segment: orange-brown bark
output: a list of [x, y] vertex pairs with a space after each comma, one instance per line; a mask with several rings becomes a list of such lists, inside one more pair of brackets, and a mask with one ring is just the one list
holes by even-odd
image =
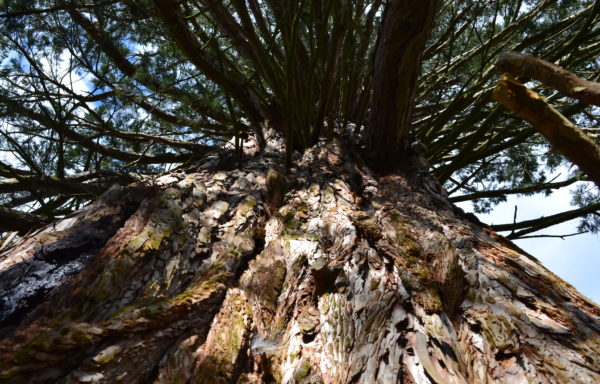
[[493, 94], [494, 99], [501, 103], [522, 118], [530, 122], [552, 145], [575, 164], [600, 187], [600, 147], [587, 135], [563, 116], [555, 109], [546, 103], [544, 99], [518, 82], [505, 76], [499, 82]]
[[[451, 204], [421, 159], [413, 158], [407, 171], [378, 178], [340, 142], [323, 143], [308, 150], [287, 177], [285, 193], [275, 203], [269, 190], [284, 177], [267, 177], [284, 160], [283, 142], [271, 140], [266, 150], [233, 170], [225, 155], [210, 157], [184, 171], [176, 171], [154, 180], [154, 188], [132, 203], [135, 210], [103, 244], [82, 271], [58, 284], [21, 322], [4, 329], [5, 337], [0, 340], [0, 383], [84, 382], [103, 383], [475, 383], [542, 382], [588, 383], [600, 381], [600, 309], [511, 243], [466, 218]], [[46, 247], [58, 242], [66, 253], [70, 252], [68, 238], [78, 231], [78, 216], [56, 223], [65, 232], [57, 233], [51, 226], [18, 241], [0, 255], [4, 272], [38, 256], [37, 262], [56, 265], [55, 258], [38, 253], [42, 239]], [[106, 212], [112, 204], [98, 205], [97, 213]]]
[[600, 84], [580, 78], [572, 73], [544, 60], [540, 59], [535, 56], [512, 51], [501, 53], [496, 63], [496, 69], [501, 72], [506, 72], [514, 76], [520, 76], [537, 80], [549, 87], [557, 90], [565, 95], [578, 99], [587, 104], [592, 104], [600, 106]]

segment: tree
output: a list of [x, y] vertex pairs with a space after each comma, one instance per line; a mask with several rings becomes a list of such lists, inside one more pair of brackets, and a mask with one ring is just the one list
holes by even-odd
[[[489, 99], [496, 81], [493, 59], [503, 49], [525, 50], [596, 80], [600, 2], [570, 1], [421, 2], [402, 1], [211, 1], [134, 0], [87, 3], [63, 0], [5, 3], [0, 101], [3, 119], [2, 144], [12, 157], [0, 164], [4, 202], [1, 229], [7, 232], [0, 254], [2, 299], [0, 380], [7, 382], [408, 382], [594, 382], [600, 380], [600, 309], [509, 241], [451, 204], [451, 200], [492, 198], [476, 206], [482, 211], [509, 193], [545, 192], [587, 178], [577, 172], [564, 181], [547, 180], [546, 169], [566, 164], [560, 153], [550, 152], [535, 130]], [[578, 190], [580, 207], [561, 216], [500, 226], [516, 239], [570, 217], [583, 216], [582, 230], [597, 229], [597, 189]], [[547, 97], [564, 115], [588, 126], [596, 122], [592, 108], [553, 94]]]

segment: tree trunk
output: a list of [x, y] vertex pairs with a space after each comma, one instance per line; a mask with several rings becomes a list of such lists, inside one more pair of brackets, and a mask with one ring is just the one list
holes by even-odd
[[369, 156], [370, 163], [378, 168], [379, 172], [389, 172], [400, 162], [408, 151], [409, 138], [422, 55], [426, 40], [432, 29], [437, 0], [425, 0], [418, 3], [412, 0], [394, 0], [387, 3], [374, 54], [373, 73], [373, 88], [369, 120], [366, 128], [370, 151]]
[[305, 152], [286, 176], [278, 170], [284, 159], [282, 138], [271, 137], [265, 150], [239, 164], [226, 151], [208, 157], [195, 165], [152, 180], [148, 185], [110, 190], [97, 202], [72, 217], [16, 241], [0, 255], [2, 302], [2, 339], [0, 343], [0, 383], [80, 382], [109, 383], [494, 383], [600, 383], [600, 309], [521, 250], [451, 205], [422, 160], [413, 157], [399, 173], [377, 178], [341, 140], [319, 144]]

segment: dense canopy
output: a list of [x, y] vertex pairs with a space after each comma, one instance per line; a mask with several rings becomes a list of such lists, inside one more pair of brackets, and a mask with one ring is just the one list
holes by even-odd
[[[589, 0], [555, 0], [439, 1], [431, 32], [426, 36], [429, 12], [402, 14], [407, 20], [388, 40], [409, 52], [411, 60], [391, 69], [377, 64], [378, 37], [385, 21], [386, 0], [306, 0], [292, 1], [258, 0], [161, 0], [33, 1], [5, 0], [0, 11], [0, 150], [0, 231], [25, 231], [71, 212], [116, 183], [127, 184], [199, 158], [216, 147], [229, 143], [237, 151], [249, 133], [264, 125], [284, 132], [289, 156], [313, 145], [321, 138], [345, 135], [370, 154], [375, 167], [390, 153], [421, 150], [454, 201], [474, 200], [476, 211], [485, 212], [511, 194], [546, 193], [581, 181], [574, 196], [575, 210], [540, 219], [497, 226], [517, 238], [566, 220], [581, 217], [580, 231], [597, 231], [600, 221], [596, 213], [600, 207], [597, 187], [547, 144], [533, 127], [490, 98], [500, 75], [493, 69], [497, 55], [507, 49], [530, 53], [595, 82], [600, 76], [600, 2]], [[563, 114], [595, 138], [599, 125], [598, 110], [533, 82], [529, 84]], [[390, 81], [408, 86], [392, 91], [395, 102], [408, 104], [403, 112], [409, 121], [378, 122], [376, 117], [386, 116], [390, 94], [381, 90], [381, 84]], [[420, 34], [427, 38], [424, 49], [408, 44]], [[418, 69], [418, 55], [423, 59], [418, 80], [411, 75]], [[424, 1], [423, 8], [436, 6], [434, 1]]]

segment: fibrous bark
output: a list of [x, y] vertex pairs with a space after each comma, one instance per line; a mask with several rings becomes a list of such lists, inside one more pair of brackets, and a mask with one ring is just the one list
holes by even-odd
[[417, 81], [421, 65], [422, 54], [426, 40], [430, 33], [438, 0], [426, 0], [417, 6], [411, 0], [394, 0], [388, 2], [384, 14], [381, 28], [374, 53], [373, 78], [373, 88], [369, 119], [369, 123], [366, 128], [370, 143], [372, 163], [385, 172], [393, 169], [398, 166], [408, 147], [408, 137], [410, 130], [417, 86]]
[[[323, 142], [306, 151], [287, 175], [279, 167], [284, 157], [282, 140], [271, 137], [265, 150], [237, 167], [226, 151], [209, 157], [193, 166], [157, 178], [140, 199], [129, 199], [121, 204], [134, 210], [117, 223], [119, 228], [106, 239], [94, 243], [97, 249], [79, 273], [61, 282], [7, 334], [0, 344], [0, 382], [195, 383], [395, 383], [451, 383], [598, 382], [600, 378], [600, 309], [521, 250], [483, 226], [473, 222], [449, 203], [441, 187], [428, 175], [426, 164], [417, 157], [407, 162], [404, 171], [383, 177], [375, 176], [343, 141]], [[56, 242], [68, 253], [67, 237], [52, 241], [53, 227], [48, 227], [31, 237], [22, 238], [0, 256], [6, 274]], [[69, 217], [56, 225], [64, 232], [77, 225]]]

